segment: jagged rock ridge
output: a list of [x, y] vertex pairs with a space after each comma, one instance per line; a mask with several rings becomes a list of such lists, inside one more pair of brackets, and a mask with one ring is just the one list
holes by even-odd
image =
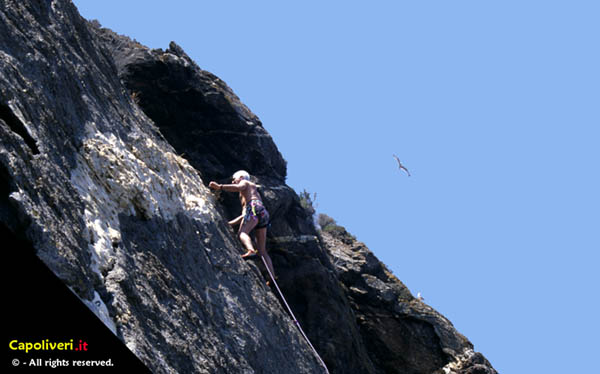
[[285, 184], [285, 161], [260, 121], [219, 78], [201, 69], [173, 42], [166, 51], [152, 50], [82, 19], [69, 1], [0, 1], [0, 127], [1, 225], [30, 242], [43, 262], [82, 299], [105, 323], [153, 372], [250, 373], [310, 373], [322, 371], [318, 362], [269, 288], [265, 287], [261, 263], [243, 262], [239, 256], [241, 248], [225, 221], [240, 212], [235, 196], [215, 196], [204, 187], [211, 179], [225, 181], [236, 169], [245, 169], [255, 175], [273, 220], [268, 242], [281, 287], [306, 332], [332, 373], [495, 373], [492, 367], [446, 319], [416, 299], [362, 244], [327, 234], [320, 236], [293, 190]]

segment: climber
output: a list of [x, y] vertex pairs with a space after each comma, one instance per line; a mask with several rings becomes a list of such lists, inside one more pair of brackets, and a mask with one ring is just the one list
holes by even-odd
[[[257, 185], [250, 181], [250, 176], [245, 170], [241, 170], [234, 173], [233, 177], [232, 184], [219, 184], [213, 181], [209, 182], [209, 187], [216, 190], [223, 190], [229, 192], [238, 192], [242, 206], [242, 215], [228, 222], [231, 226], [235, 226], [241, 223], [238, 233], [241, 241], [248, 251], [242, 257], [247, 258], [256, 254], [252, 241], [249, 234], [255, 228], [258, 248], [258, 253], [261, 257], [268, 272], [273, 285], [277, 291], [294, 322], [312, 350], [316, 355], [327, 374], [329, 374], [326, 364], [319, 355], [304, 332], [286, 300], [277, 283], [271, 259], [266, 250], [266, 240], [267, 228], [269, 224], [269, 214], [263, 204], [257, 189]], [[271, 283], [269, 280], [266, 284], [270, 287]]]
[[247, 258], [256, 254], [251, 238], [249, 234], [254, 228], [256, 237], [258, 249], [258, 254], [262, 256], [271, 273], [274, 277], [274, 271], [271, 259], [266, 250], [266, 241], [267, 227], [269, 223], [269, 214], [264, 206], [257, 189], [257, 185], [250, 181], [250, 176], [244, 169], [236, 172], [233, 176], [232, 184], [219, 184], [213, 181], [209, 182], [209, 187], [216, 190], [223, 190], [229, 192], [238, 192], [242, 206], [242, 215], [228, 222], [232, 227], [241, 223], [238, 232], [239, 237], [247, 252], [242, 257]]

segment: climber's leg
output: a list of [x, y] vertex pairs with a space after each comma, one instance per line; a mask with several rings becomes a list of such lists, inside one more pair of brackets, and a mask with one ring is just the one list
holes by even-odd
[[256, 219], [250, 219], [248, 220], [244, 219], [240, 227], [238, 237], [239, 235], [240, 240], [244, 246], [247, 251], [242, 257], [244, 258], [253, 255], [257, 253], [252, 243], [252, 240], [249, 234], [254, 228], [258, 222]]

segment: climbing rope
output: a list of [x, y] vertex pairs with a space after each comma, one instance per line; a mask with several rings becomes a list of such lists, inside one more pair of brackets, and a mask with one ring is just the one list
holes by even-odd
[[278, 285], [273, 274], [271, 272], [266, 262], [266, 261], [262, 255], [260, 256], [275, 287], [278, 293], [286, 307], [289, 313], [301, 334], [304, 338], [318, 359], [320, 363], [323, 367], [326, 373], [329, 374], [329, 372], [324, 361], [322, 359], [304, 332], [292, 311]]

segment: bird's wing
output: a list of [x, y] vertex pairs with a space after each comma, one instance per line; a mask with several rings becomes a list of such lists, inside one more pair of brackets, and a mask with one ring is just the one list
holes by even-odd
[[410, 176], [410, 173], [407, 168], [403, 165], [402, 164], [399, 158], [394, 154], [393, 156], [396, 160], [398, 163], [399, 168], [403, 170]]

